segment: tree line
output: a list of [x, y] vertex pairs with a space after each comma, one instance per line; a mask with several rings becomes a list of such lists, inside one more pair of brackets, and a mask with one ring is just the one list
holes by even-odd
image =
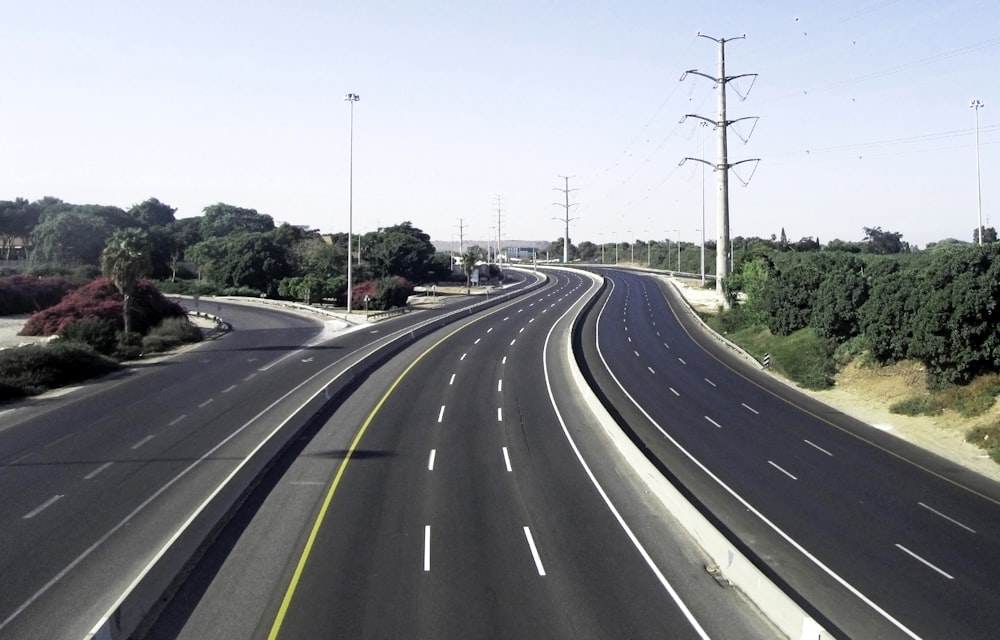
[[812, 252], [783, 252], [760, 248], [743, 256], [728, 283], [728, 294], [735, 303], [730, 322], [744, 326], [762, 323], [775, 335], [786, 335], [808, 327], [830, 341], [831, 347], [852, 343], [855, 352], [867, 351], [876, 362], [887, 364], [911, 358], [925, 365], [929, 387], [967, 383], [978, 375], [1000, 371], [1000, 245], [996, 241], [982, 245], [945, 241], [918, 253], [857, 253], [828, 248]]
[[[222, 203], [206, 206], [199, 217], [176, 219], [176, 209], [153, 197], [126, 210], [114, 206], [68, 203], [52, 196], [31, 202], [21, 198], [0, 202], [0, 259], [23, 259], [58, 270], [97, 271], [106, 245], [127, 230], [132, 234], [126, 243], [149, 254], [143, 274], [160, 281], [164, 289], [179, 292], [263, 294], [267, 296], [317, 301], [325, 299], [346, 300], [348, 285], [346, 276], [348, 251], [346, 232], [321, 235], [318, 231], [288, 224], [276, 225], [272, 216], [254, 210]], [[398, 300], [400, 283], [423, 283], [450, 279], [452, 267], [450, 256], [437, 255], [428, 235], [407, 222], [352, 237], [355, 286], [364, 285], [353, 295], [368, 295], [375, 290], [383, 298]]]

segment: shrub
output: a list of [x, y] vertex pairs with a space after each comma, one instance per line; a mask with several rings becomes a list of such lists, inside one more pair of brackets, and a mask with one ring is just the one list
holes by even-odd
[[966, 441], [979, 447], [987, 452], [991, 459], [1000, 464], [1000, 424], [993, 424], [991, 425], [985, 425], [973, 428], [966, 434]]
[[24, 391], [20, 388], [0, 381], [0, 402], [24, 397], [25, 395]]
[[89, 317], [67, 325], [59, 335], [62, 340], [79, 342], [88, 345], [98, 352], [110, 356], [115, 350], [118, 341], [116, 325], [109, 320], [97, 317]]
[[159, 325], [151, 330], [142, 340], [143, 353], [155, 353], [167, 351], [181, 345], [201, 341], [203, 336], [200, 328], [193, 324], [185, 318], [167, 318]]
[[19, 389], [23, 394], [31, 395], [43, 392], [49, 389], [84, 380], [116, 370], [119, 366], [117, 362], [80, 343], [59, 341], [46, 345], [34, 345], [0, 351], [0, 384]]
[[889, 408], [890, 413], [909, 416], [929, 415], [940, 415], [943, 411], [941, 406], [929, 395], [911, 396], [910, 397], [892, 404]]
[[0, 278], [0, 315], [7, 315], [37, 312], [57, 304], [71, 291], [83, 285], [85, 281], [65, 277], [61, 275], [41, 277], [36, 277], [20, 274], [16, 274]]
[[143, 354], [143, 335], [137, 332], [132, 332], [126, 333], [123, 331], [117, 334], [117, 342], [112, 356], [118, 361], [133, 360], [140, 358]]
[[[60, 334], [70, 325], [86, 318], [99, 318], [109, 321], [118, 330], [123, 329], [122, 306], [122, 296], [112, 282], [104, 277], [70, 292], [59, 304], [32, 315], [21, 331], [21, 335], [33, 335], [40, 336]], [[184, 316], [185, 312], [181, 306], [167, 299], [148, 280], [140, 280], [133, 297], [132, 312], [132, 328], [142, 334], [166, 317]]]

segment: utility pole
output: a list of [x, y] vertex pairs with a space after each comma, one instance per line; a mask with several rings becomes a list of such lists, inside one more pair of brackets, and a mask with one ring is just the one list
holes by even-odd
[[463, 218], [458, 218], [459, 224], [457, 225], [459, 230], [459, 253], [460, 255], [464, 254], [464, 231]]
[[503, 277], [503, 266], [501, 256], [501, 229], [502, 207], [502, 197], [498, 195], [496, 196], [497, 208], [497, 235], [496, 239], [497, 243], [497, 248], [496, 257], [500, 272], [502, 283]]
[[724, 307], [728, 308], [730, 304], [724, 293], [724, 282], [730, 275], [729, 263], [727, 259], [731, 250], [730, 241], [728, 179], [729, 169], [745, 162], [759, 162], [759, 158], [728, 163], [727, 129], [729, 125], [739, 121], [754, 118], [741, 118], [734, 120], [727, 120], [726, 111], [726, 86], [730, 81], [744, 77], [756, 77], [757, 74], [746, 74], [727, 76], [725, 69], [725, 43], [731, 40], [745, 39], [745, 34], [731, 39], [717, 38], [700, 33], [696, 35], [713, 41], [719, 44], [719, 68], [717, 78], [695, 70], [688, 70], [682, 75], [681, 81], [689, 74], [697, 75], [713, 81], [718, 88], [718, 113], [715, 121], [699, 115], [687, 114], [684, 118], [693, 117], [715, 125], [718, 132], [717, 161], [713, 164], [703, 159], [691, 158], [684, 158], [680, 164], [692, 159], [712, 166], [718, 176], [717, 225], [716, 273], [716, 292]]
[[[565, 196], [565, 203], [552, 203], [556, 206], [564, 207], [565, 211], [564, 221], [565, 223], [565, 228], [563, 254], [563, 263], [567, 265], [569, 261], [568, 252], [568, 248], [570, 243], [569, 224], [571, 220], [569, 216], [570, 207], [579, 203], [569, 203], [569, 196], [570, 192], [579, 190], [569, 188], [568, 183], [570, 177], [558, 176], [564, 179], [565, 183], [565, 189], [554, 188], [553, 190], [563, 192]], [[552, 218], [558, 221], [559, 218]], [[577, 218], [571, 219], [576, 220]]]

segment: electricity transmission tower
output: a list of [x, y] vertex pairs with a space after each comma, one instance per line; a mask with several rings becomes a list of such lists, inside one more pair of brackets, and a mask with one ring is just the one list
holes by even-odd
[[[556, 206], [560, 206], [565, 208], [565, 217], [564, 215], [565, 228], [563, 252], [563, 263], [567, 265], [569, 261], [568, 252], [568, 248], [570, 243], [569, 226], [571, 219], [569, 216], [570, 207], [579, 203], [569, 203], [569, 196], [570, 192], [579, 190], [577, 189], [569, 189], [568, 184], [570, 177], [558, 176], [564, 179], [565, 183], [565, 189], [553, 188], [553, 190], [563, 192], [565, 196], [565, 203], [552, 203]], [[552, 218], [556, 220], [560, 220], [560, 218]], [[578, 218], [572, 218], [573, 221]]]
[[728, 174], [731, 168], [746, 162], [759, 162], [759, 159], [750, 159], [732, 163], [728, 162], [727, 133], [729, 125], [742, 120], [755, 119], [756, 117], [739, 118], [734, 120], [727, 120], [726, 109], [726, 84], [739, 78], [748, 77], [756, 78], [757, 74], [746, 74], [727, 76], [725, 69], [725, 43], [732, 40], [744, 39], [743, 35], [731, 39], [717, 38], [700, 33], [696, 34], [719, 44], [719, 68], [717, 78], [695, 70], [688, 70], [681, 76], [681, 82], [689, 74], [697, 75], [713, 81], [718, 89], [718, 111], [716, 120], [693, 114], [684, 115], [684, 119], [690, 117], [702, 120], [715, 126], [718, 133], [717, 160], [714, 164], [703, 159], [687, 157], [681, 160], [680, 165], [690, 159], [712, 166], [718, 177], [717, 225], [716, 272], [716, 292], [725, 307], [729, 308], [729, 299], [725, 296], [723, 282], [730, 276], [729, 257], [731, 249], [729, 218]]

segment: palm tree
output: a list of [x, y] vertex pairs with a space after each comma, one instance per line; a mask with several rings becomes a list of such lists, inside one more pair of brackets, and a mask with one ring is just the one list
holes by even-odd
[[139, 279], [151, 270], [149, 241], [145, 232], [139, 229], [129, 228], [116, 230], [110, 237], [102, 253], [101, 260], [102, 271], [115, 285], [123, 296], [123, 308], [124, 330], [127, 335], [131, 330], [131, 302]]
[[461, 255], [461, 265], [467, 279], [467, 294], [471, 294], [471, 276], [477, 265], [478, 257], [473, 251], [467, 251]]

